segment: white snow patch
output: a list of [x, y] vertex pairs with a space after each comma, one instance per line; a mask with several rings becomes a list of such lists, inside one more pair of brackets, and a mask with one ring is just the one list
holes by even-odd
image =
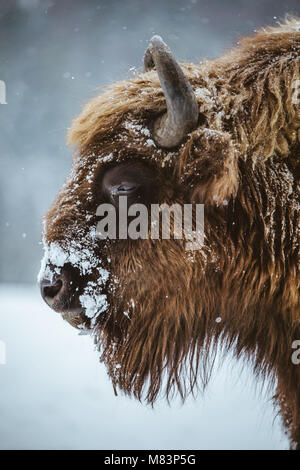
[[174, 156], [174, 152], [169, 152], [163, 159], [160, 166], [165, 167], [166, 164], [170, 163], [172, 159]]
[[155, 147], [156, 146], [153, 140], [151, 139], [147, 139], [146, 141], [146, 145], [149, 146], [154, 146]]
[[[99, 266], [99, 260], [91, 249], [85, 247], [79, 242], [72, 240], [68, 249], [64, 249], [57, 243], [53, 242], [48, 245], [44, 242], [44, 256], [41, 262], [41, 267], [38, 276], [38, 283], [43, 279], [53, 280], [53, 269], [56, 273], [60, 273], [59, 269], [67, 263], [69, 263], [73, 266], [78, 268], [81, 275], [83, 275], [91, 273], [93, 268], [97, 268], [101, 277], [98, 278], [98, 283], [104, 284], [107, 280], [109, 276], [109, 272], [105, 269]], [[95, 230], [93, 227], [90, 231], [89, 236], [92, 243], [95, 234]], [[51, 265], [52, 269], [48, 266]]]
[[203, 100], [211, 99], [211, 91], [206, 88], [200, 87], [196, 89], [195, 92], [196, 97]]
[[85, 315], [89, 318], [93, 320], [91, 327], [93, 327], [95, 323], [96, 317], [108, 308], [107, 296], [104, 294], [99, 294], [91, 293], [88, 288], [86, 293], [85, 293], [78, 298], [80, 302], [85, 311]]
[[113, 158], [113, 154], [111, 153], [103, 157], [101, 157], [101, 161], [104, 162], [108, 162], [112, 160]]
[[151, 135], [149, 129], [139, 124], [135, 123], [131, 121], [126, 121], [124, 124], [125, 129], [132, 131], [137, 135], [141, 134], [145, 136], [146, 137], [151, 137]]

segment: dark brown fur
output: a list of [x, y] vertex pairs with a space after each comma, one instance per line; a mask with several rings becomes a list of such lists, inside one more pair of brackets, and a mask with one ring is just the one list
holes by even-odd
[[[200, 65], [186, 64], [183, 68], [196, 93], [199, 104], [199, 127], [189, 135], [184, 143], [172, 152], [155, 147], [142, 132], [123, 123], [131, 122], [151, 129], [151, 121], [165, 109], [165, 101], [156, 72], [152, 71], [113, 85], [110, 89], [87, 105], [71, 127], [68, 140], [79, 149], [74, 159], [72, 175], [66, 182], [46, 216], [46, 244], [55, 243], [67, 250], [72, 239], [84, 247], [87, 228], [96, 223], [95, 212], [101, 201], [97, 188], [101, 172], [107, 164], [104, 157], [111, 154], [109, 164], [134, 159], [143, 160], [156, 170], [160, 184], [159, 202], [200, 202], [205, 204], [205, 246], [201, 251], [187, 252], [183, 240], [128, 240], [111, 243], [101, 241], [93, 248], [96, 259], [109, 269], [110, 277], [105, 287], [109, 308], [99, 316], [93, 330], [95, 339], [115, 387], [153, 403], [164, 385], [168, 398], [177, 388], [183, 399], [200, 384], [207, 383], [217, 343], [252, 361], [256, 373], [273, 378], [278, 384], [277, 401], [282, 408], [282, 414], [293, 447], [300, 447], [300, 367], [291, 363], [292, 341], [300, 339], [299, 270], [299, 186], [300, 119], [299, 106], [292, 103], [292, 82], [300, 78], [300, 21], [290, 18], [283, 25], [259, 31], [253, 37], [242, 39], [237, 47], [220, 58]], [[77, 281], [81, 293], [88, 280], [96, 280], [98, 273], [96, 269]], [[65, 312], [65, 317], [73, 324], [88, 322], [85, 318], [72, 318]]]

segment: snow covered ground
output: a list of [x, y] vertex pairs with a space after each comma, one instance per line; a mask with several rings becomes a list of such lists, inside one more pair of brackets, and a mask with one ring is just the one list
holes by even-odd
[[162, 401], [153, 409], [123, 396], [115, 397], [104, 366], [99, 363], [90, 338], [86, 336], [78, 336], [78, 332], [66, 323], [41, 301], [38, 286], [0, 285], [0, 339], [6, 344], [6, 365], [0, 365], [0, 449], [285, 449], [289, 446], [281, 430], [280, 421], [275, 415], [270, 398], [270, 393], [260, 396], [250, 371], [246, 367], [242, 372], [239, 364], [232, 368], [233, 361], [227, 361], [215, 375], [204, 396], [188, 400], [183, 406], [176, 401], [170, 407]]

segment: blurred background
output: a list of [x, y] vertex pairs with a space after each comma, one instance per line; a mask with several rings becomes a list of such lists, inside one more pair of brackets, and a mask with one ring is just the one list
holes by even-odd
[[[0, 365], [0, 448], [136, 448], [198, 448], [283, 448], [287, 445], [267, 398], [260, 399], [256, 394], [247, 369], [236, 375], [245, 377], [245, 385], [224, 369], [212, 391], [212, 399], [204, 404], [199, 401], [172, 410], [163, 405], [156, 414], [124, 398], [115, 399], [102, 366], [98, 364], [89, 339], [80, 337], [42, 304], [35, 282], [42, 255], [40, 243], [41, 219], [64, 180], [70, 167], [72, 151], [65, 146], [65, 135], [72, 118], [76, 116], [85, 102], [99, 92], [99, 87], [130, 76], [133, 70], [140, 67], [147, 43], [153, 34], [160, 34], [172, 49], [178, 60], [198, 62], [203, 57], [214, 58], [236, 42], [240, 35], [247, 34], [264, 25], [277, 23], [287, 13], [300, 14], [299, 0], [117, 0], [0, 0], [0, 79], [6, 83], [6, 103], [0, 105], [0, 340], [5, 341], [7, 349], [7, 365]], [[225, 386], [223, 381], [229, 375], [229, 385]]]

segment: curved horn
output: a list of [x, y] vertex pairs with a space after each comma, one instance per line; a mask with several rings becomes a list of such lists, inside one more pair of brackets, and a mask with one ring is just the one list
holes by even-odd
[[189, 82], [179, 65], [176, 61], [167, 45], [165, 44], [160, 36], [153, 36], [145, 53], [144, 60], [144, 71], [147, 72], [155, 67], [157, 71], [166, 100], [167, 106], [167, 112], [156, 121], [154, 127], [153, 137], [158, 146], [167, 148], [171, 148], [179, 145], [186, 135], [190, 132], [197, 126], [198, 118], [198, 104], [195, 95]]

